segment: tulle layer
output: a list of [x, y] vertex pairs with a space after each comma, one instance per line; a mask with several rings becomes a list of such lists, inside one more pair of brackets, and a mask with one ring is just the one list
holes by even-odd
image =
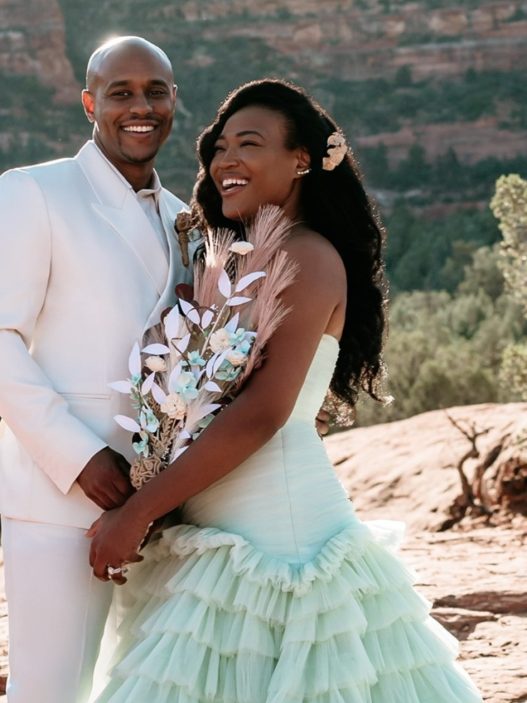
[[314, 560], [302, 565], [292, 565], [260, 552], [240, 536], [215, 529], [183, 525], [168, 530], [158, 544], [150, 548], [147, 559], [137, 567], [128, 591], [135, 601], [121, 627], [122, 640], [116, 654], [111, 682], [97, 701], [101, 703], [474, 703], [482, 700], [465, 674], [454, 662], [458, 642], [428, 616], [429, 604], [412, 589], [412, 575], [392, 553], [376, 542], [366, 526], [358, 522], [332, 537]]

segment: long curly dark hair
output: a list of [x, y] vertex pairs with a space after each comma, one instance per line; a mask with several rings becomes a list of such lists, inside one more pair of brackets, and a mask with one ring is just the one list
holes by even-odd
[[200, 168], [193, 195], [193, 207], [202, 226], [227, 227], [243, 235], [243, 224], [227, 219], [222, 213], [222, 200], [210, 176], [210, 167], [214, 154], [214, 146], [228, 119], [242, 108], [255, 105], [275, 111], [285, 117], [287, 129], [286, 148], [304, 147], [310, 155], [311, 171], [301, 179], [300, 210], [303, 223], [329, 240], [340, 254], [347, 272], [347, 302], [345, 323], [340, 345], [340, 352], [330, 389], [337, 398], [354, 407], [360, 388], [379, 401], [383, 366], [381, 357], [384, 333], [386, 300], [382, 258], [383, 230], [365, 192], [357, 165], [351, 151], [333, 171], [323, 170], [322, 159], [327, 153], [327, 138], [339, 128], [318, 103], [297, 86], [279, 79], [263, 79], [243, 85], [230, 94], [220, 107], [213, 123], [203, 131], [198, 140]]

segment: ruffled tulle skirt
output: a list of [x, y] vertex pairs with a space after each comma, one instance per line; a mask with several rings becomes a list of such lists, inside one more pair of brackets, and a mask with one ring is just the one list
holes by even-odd
[[366, 525], [357, 520], [330, 538], [312, 561], [293, 565], [260, 551], [239, 535], [217, 529], [182, 525], [167, 530], [160, 541], [147, 549], [146, 560], [134, 567], [126, 593], [132, 602], [120, 627], [120, 643], [115, 653], [111, 679], [97, 703], [470, 703], [482, 700], [463, 670], [455, 662], [457, 641], [429, 617], [429, 605], [412, 587], [412, 574]]

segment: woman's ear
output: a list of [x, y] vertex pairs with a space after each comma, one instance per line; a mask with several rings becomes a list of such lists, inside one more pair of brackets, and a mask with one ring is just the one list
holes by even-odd
[[308, 152], [305, 148], [300, 148], [298, 152], [296, 171], [297, 176], [301, 177], [308, 174], [311, 170], [310, 165], [310, 156]]

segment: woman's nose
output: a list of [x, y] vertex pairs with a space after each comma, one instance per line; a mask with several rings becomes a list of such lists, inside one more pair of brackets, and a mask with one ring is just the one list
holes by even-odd
[[224, 167], [233, 163], [238, 163], [238, 151], [235, 146], [231, 146], [226, 148], [218, 155], [219, 157], [218, 161], [221, 162], [222, 166]]

